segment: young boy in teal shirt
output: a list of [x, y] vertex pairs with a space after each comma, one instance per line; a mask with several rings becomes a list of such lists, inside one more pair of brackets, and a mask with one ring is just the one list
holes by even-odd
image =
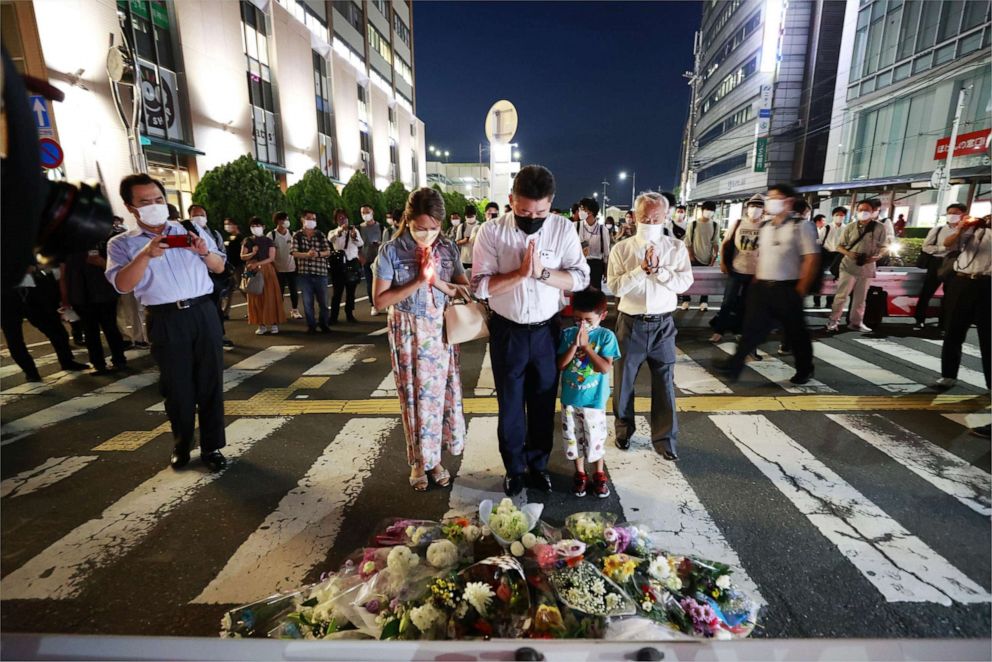
[[562, 408], [563, 438], [567, 457], [575, 462], [573, 493], [579, 497], [584, 497], [590, 483], [584, 467], [587, 463], [593, 466], [592, 490], [599, 498], [607, 498], [610, 494], [604, 464], [607, 430], [606, 405], [610, 395], [609, 375], [614, 359], [620, 357], [618, 342], [613, 332], [601, 325], [607, 314], [607, 298], [602, 292], [589, 289], [573, 294], [572, 305], [576, 326], [563, 330], [558, 350], [558, 367], [562, 372], [561, 404]]

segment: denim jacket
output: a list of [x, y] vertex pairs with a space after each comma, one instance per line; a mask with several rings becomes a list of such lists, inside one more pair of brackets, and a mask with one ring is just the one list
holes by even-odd
[[[379, 279], [392, 281], [393, 285], [403, 285], [416, 278], [419, 271], [419, 263], [418, 246], [408, 229], [381, 246], [378, 256], [372, 269]], [[450, 282], [456, 277], [464, 274], [458, 247], [449, 239], [439, 235], [432, 248], [437, 279]], [[440, 310], [445, 307], [448, 297], [442, 291], [424, 284], [409, 297], [395, 304], [397, 310], [421, 317], [427, 316], [428, 296], [432, 290], [435, 304]]]

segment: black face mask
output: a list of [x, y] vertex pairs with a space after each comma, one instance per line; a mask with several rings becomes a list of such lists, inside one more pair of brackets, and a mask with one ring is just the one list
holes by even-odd
[[541, 229], [547, 217], [539, 218], [527, 218], [514, 214], [515, 221], [518, 228], [526, 234], [529, 235], [536, 233]]

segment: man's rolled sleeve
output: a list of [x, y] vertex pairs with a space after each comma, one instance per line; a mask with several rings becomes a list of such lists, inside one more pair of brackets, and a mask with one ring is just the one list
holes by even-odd
[[582, 251], [580, 242], [576, 233], [572, 231], [566, 233], [563, 248], [563, 254], [561, 264], [561, 269], [569, 272], [572, 278], [573, 285], [571, 291], [576, 292], [587, 289], [590, 279], [590, 269]]
[[127, 266], [133, 259], [129, 254], [127, 246], [123, 236], [119, 236], [111, 239], [107, 245], [107, 255], [105, 273], [105, 277], [118, 293], [123, 294], [128, 293], [119, 289], [116, 283], [116, 278], [121, 269]]
[[473, 249], [473, 267], [472, 288], [476, 297], [482, 299], [489, 299], [489, 288], [490, 277], [498, 273], [498, 261], [495, 249], [493, 235], [495, 225], [485, 224], [479, 231]]

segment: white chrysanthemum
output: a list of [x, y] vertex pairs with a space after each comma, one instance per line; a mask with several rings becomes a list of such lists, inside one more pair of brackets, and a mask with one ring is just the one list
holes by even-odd
[[536, 536], [532, 533], [528, 532], [522, 536], [521, 541], [525, 549], [531, 549], [537, 544], [537, 540]]
[[476, 541], [480, 536], [482, 532], [480, 528], [474, 525], [469, 525], [463, 529], [463, 534], [467, 542], [472, 543]]
[[683, 584], [680, 578], [676, 575], [672, 575], [666, 580], [665, 584], [669, 591], [676, 592], [682, 589]]
[[463, 595], [465, 599], [480, 615], [485, 616], [494, 596], [494, 593], [489, 585], [483, 582], [468, 582], [465, 587]]
[[621, 601], [620, 596], [615, 593], [608, 593], [605, 598], [605, 604], [608, 610], [612, 610], [616, 609], [621, 605]]
[[426, 556], [429, 565], [439, 569], [451, 567], [458, 561], [458, 550], [454, 543], [446, 539], [442, 539], [434, 542], [428, 547]]
[[410, 611], [410, 618], [412, 623], [422, 632], [428, 632], [443, 614], [432, 603], [427, 603], [423, 605], [415, 608]]
[[716, 581], [716, 586], [722, 590], [727, 590], [731, 585], [730, 576], [725, 574], [718, 577]]
[[500, 514], [508, 514], [516, 509], [511, 499], [509, 498], [503, 498], [497, 508], [496, 512]]
[[648, 567], [648, 574], [652, 577], [660, 581], [664, 581], [668, 579], [671, 574], [671, 569], [666, 557], [662, 555], [654, 558], [650, 563]]
[[510, 550], [511, 554], [517, 557], [523, 556], [525, 552], [525, 548], [523, 544], [519, 541], [515, 541], [510, 545]]
[[539, 536], [537, 538], [537, 543], [543, 545], [547, 544], [547, 540], [543, 537]]
[[393, 574], [402, 576], [406, 574], [413, 568], [419, 564], [419, 557], [406, 546], [401, 545], [393, 548], [389, 553], [387, 557], [387, 566]]

